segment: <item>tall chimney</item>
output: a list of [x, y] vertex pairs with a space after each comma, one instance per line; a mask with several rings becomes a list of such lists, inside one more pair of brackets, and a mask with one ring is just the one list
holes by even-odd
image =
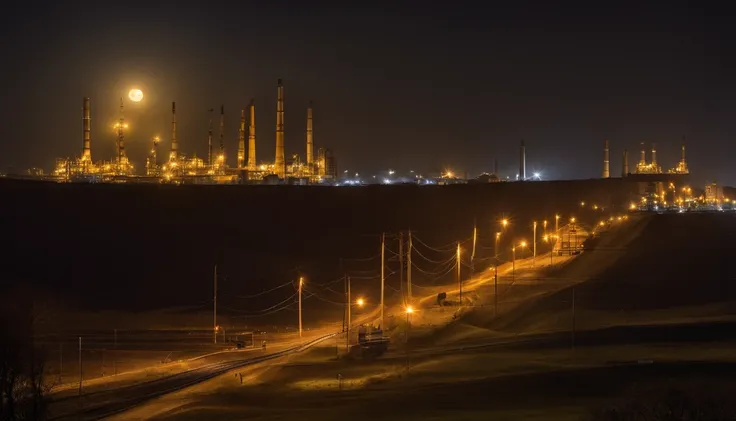
[[178, 149], [177, 130], [176, 111], [175, 106], [175, 102], [172, 102], [172, 114], [171, 131], [172, 129], [171, 136], [171, 144], [170, 155], [169, 160], [173, 162], [177, 161], [178, 155]]
[[521, 140], [520, 151], [519, 175], [519, 180], [522, 181], [526, 180], [526, 173], [525, 152], [525, 145], [524, 140]]
[[624, 149], [623, 153], [622, 162], [622, 172], [621, 176], [623, 177], [627, 177], [629, 173], [628, 162], [628, 150]]
[[239, 139], [237, 155], [237, 168], [241, 169], [244, 167], [245, 157], [245, 122], [246, 120], [245, 111], [244, 108], [241, 112], [241, 116], [239, 134]]
[[[221, 105], [221, 114], [219, 132], [219, 151], [220, 155], [224, 157], [224, 105]], [[224, 160], [222, 164], [224, 165]]]
[[213, 150], [212, 139], [212, 114], [214, 110], [213, 109], [209, 109], [210, 116], [209, 120], [208, 133], [208, 164], [211, 168], [213, 164], [213, 159], [212, 154]]
[[249, 128], [249, 141], [248, 164], [248, 169], [252, 171], [256, 170], [256, 145], [255, 122], [255, 108], [254, 99], [251, 99], [250, 105]]
[[656, 143], [652, 143], [652, 151], [651, 160], [652, 168], [656, 170], [657, 164], [656, 147]]
[[643, 166], [647, 165], [646, 164], [645, 147], [644, 142], [641, 142], [641, 148], [639, 165]]
[[90, 98], [86, 97], [83, 100], [83, 148], [81, 160], [87, 163], [91, 162], [91, 121], [90, 102]]
[[311, 169], [313, 162], [313, 108], [312, 110], [313, 103], [310, 101], [307, 111], [307, 122], [306, 137], [307, 147], [306, 152], [307, 166]]
[[609, 156], [609, 141], [605, 139], [604, 144], [604, 150], [603, 167], [603, 171], [602, 178], [609, 178], [610, 176], [610, 170], [609, 163], [610, 165]]
[[121, 165], [124, 163], [125, 150], [124, 147], [124, 116], [123, 112], [124, 110], [123, 99], [121, 96], [120, 101], [120, 117], [118, 125], [118, 164]]
[[277, 85], [277, 108], [276, 131], [275, 164], [275, 172], [279, 178], [285, 178], [284, 140], [284, 101], [282, 80], [278, 78]]
[[681, 146], [681, 160], [684, 164], [686, 162], [685, 149], [684, 139], [683, 142]]

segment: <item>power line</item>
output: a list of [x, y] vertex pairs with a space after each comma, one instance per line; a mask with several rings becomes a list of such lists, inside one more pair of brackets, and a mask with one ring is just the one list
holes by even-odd
[[284, 287], [292, 284], [292, 282], [290, 281], [270, 289], [256, 294], [243, 296], [235, 296], [235, 298], [242, 299], [246, 299], [255, 298], [269, 293], [277, 290]]

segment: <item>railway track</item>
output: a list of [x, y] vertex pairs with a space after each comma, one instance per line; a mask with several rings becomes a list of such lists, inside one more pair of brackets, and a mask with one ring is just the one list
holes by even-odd
[[[172, 393], [216, 377], [231, 370], [272, 360], [303, 351], [327, 339], [334, 337], [335, 332], [315, 339], [304, 344], [294, 346], [278, 352], [242, 360], [222, 362], [210, 364], [191, 370], [143, 383], [105, 391], [95, 392], [75, 399], [79, 400], [79, 405], [73, 409], [69, 404], [65, 410], [58, 414], [53, 414], [48, 420], [80, 420], [89, 421], [103, 419], [131, 409], [152, 399]], [[85, 400], [93, 400], [94, 403], [84, 405]], [[60, 402], [68, 401], [71, 405], [72, 399], [67, 398]]]

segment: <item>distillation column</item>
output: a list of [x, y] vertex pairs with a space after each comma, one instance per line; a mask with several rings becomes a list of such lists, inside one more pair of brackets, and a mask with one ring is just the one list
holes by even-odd
[[609, 141], [605, 139], [604, 144], [604, 148], [603, 169], [602, 178], [609, 178], [610, 176], [610, 168], [609, 163], [610, 165], [609, 156]]
[[213, 162], [212, 151], [213, 153], [212, 136], [212, 117], [213, 109], [209, 109], [210, 116], [209, 120], [208, 133], [208, 165], [211, 169], [212, 168]]
[[282, 80], [278, 78], [277, 91], [277, 108], [276, 131], [275, 165], [275, 172], [279, 178], [285, 178], [284, 138], [284, 108], [283, 87]]
[[646, 166], [645, 147], [644, 142], [641, 142], [640, 160], [638, 166], [639, 168], [643, 168]]
[[245, 109], [241, 110], [241, 115], [239, 133], [239, 138], [237, 156], [237, 168], [242, 169], [244, 165], [245, 159], [245, 119], [246, 121], [245, 113]]
[[81, 159], [82, 162], [86, 164], [91, 163], [91, 121], [90, 102], [90, 98], [86, 97], [83, 100], [83, 149]]
[[118, 162], [119, 170], [123, 170], [125, 163], [125, 156], [124, 133], [124, 119], [123, 110], [124, 112], [123, 98], [120, 98], [120, 117], [118, 125], [118, 137], [117, 141], [118, 151], [117, 158]]
[[520, 154], [519, 175], [519, 180], [522, 181], [526, 180], [526, 174], [525, 153], [525, 145], [524, 140], [521, 141], [520, 150]]
[[651, 154], [652, 152], [651, 159], [651, 164], [653, 171], [657, 172], [656, 171], [657, 167], [656, 145], [655, 143], [652, 143], [652, 149]]
[[251, 98], [249, 114], [250, 112], [249, 121], [249, 135], [248, 166], [248, 170], [252, 171], [256, 171], [256, 146], [255, 123], [255, 108], [254, 99]]
[[622, 172], [621, 176], [623, 177], [627, 177], [629, 173], [628, 162], [628, 150], [624, 148], [622, 159]]
[[221, 114], [219, 132], [219, 145], [218, 166], [224, 167], [225, 160], [224, 145], [224, 105], [221, 105]]
[[177, 130], [176, 111], [175, 106], [175, 102], [172, 102], [172, 114], [171, 131], [172, 129], [171, 136], [171, 147], [170, 152], [169, 161], [174, 162], [178, 159], [178, 149]]
[[311, 175], [313, 167], [313, 105], [311, 101], [310, 102], [307, 111], [307, 120], [306, 143], [307, 141], [306, 152], [307, 166]]

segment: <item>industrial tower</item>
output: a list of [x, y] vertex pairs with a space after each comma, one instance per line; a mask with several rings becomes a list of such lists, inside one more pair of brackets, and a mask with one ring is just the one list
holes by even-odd
[[172, 102], [172, 110], [171, 133], [171, 146], [169, 158], [170, 163], [176, 162], [178, 155], [177, 125], [176, 117], [176, 113], [175, 102]]
[[285, 178], [285, 174], [286, 170], [285, 166], [284, 145], [284, 100], [282, 79], [278, 79], [277, 84], [277, 108], [276, 131], [276, 135], [275, 160], [274, 165], [276, 174], [281, 179]]
[[610, 168], [609, 163], [610, 165], [609, 156], [609, 142], [608, 140], [604, 140], [604, 150], [603, 165], [603, 169], [602, 178], [609, 178], [610, 176]]
[[87, 166], [92, 163], [91, 154], [91, 122], [90, 99], [88, 96], [83, 99], [83, 149], [81, 159], [83, 165]]
[[256, 145], [255, 122], [255, 108], [254, 99], [251, 99], [250, 105], [249, 122], [248, 159], [248, 171], [256, 171]]
[[306, 141], [307, 145], [306, 148], [306, 154], [307, 166], [311, 175], [313, 168], [313, 104], [310, 100], [307, 112], [307, 118]]
[[241, 110], [241, 115], [239, 133], [239, 138], [237, 156], [237, 168], [242, 169], [244, 165], [245, 159], [245, 119], [246, 121], [245, 113], [245, 109]]

